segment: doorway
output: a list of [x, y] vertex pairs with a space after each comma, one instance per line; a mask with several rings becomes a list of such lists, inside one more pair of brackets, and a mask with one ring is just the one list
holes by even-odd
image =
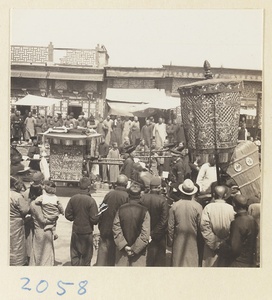
[[20, 111], [21, 115], [23, 116], [24, 115], [26, 110], [29, 112], [31, 111], [31, 106], [17, 105], [16, 106], [16, 110]]
[[69, 115], [72, 111], [74, 113], [74, 117], [76, 120], [82, 111], [82, 106], [75, 106], [69, 105], [68, 108], [68, 113]]

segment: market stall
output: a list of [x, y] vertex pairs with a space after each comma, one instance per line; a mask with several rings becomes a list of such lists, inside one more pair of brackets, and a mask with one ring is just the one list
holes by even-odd
[[22, 98], [20, 99], [14, 103], [17, 106], [37, 107], [44, 107], [45, 109], [45, 114], [49, 113], [49, 109], [51, 111], [52, 109], [52, 113], [53, 115], [54, 106], [59, 104], [62, 100], [60, 99], [45, 97], [38, 96], [29, 94]]

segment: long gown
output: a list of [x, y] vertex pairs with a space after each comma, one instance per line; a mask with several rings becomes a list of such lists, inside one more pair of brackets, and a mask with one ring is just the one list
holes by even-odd
[[122, 123], [117, 121], [118, 122], [114, 122], [113, 128], [111, 136], [111, 144], [115, 142], [118, 144], [118, 148], [122, 143]]
[[162, 124], [156, 123], [158, 124], [155, 124], [153, 132], [153, 136], [155, 136], [156, 147], [160, 148], [164, 146], [164, 142], [166, 138], [167, 135], [166, 130], [166, 126], [163, 122]]
[[[119, 174], [119, 165], [109, 165], [109, 178], [110, 182], [115, 183]], [[120, 158], [119, 150], [117, 149], [112, 149], [109, 151], [108, 158]]]
[[140, 129], [140, 125], [139, 121], [135, 122], [134, 120], [131, 125], [130, 134], [130, 136], [131, 144], [135, 146], [137, 141], [138, 140], [139, 140], [141, 136]]
[[169, 212], [168, 229], [168, 246], [172, 245], [172, 266], [187, 267], [198, 267], [199, 263], [198, 244], [198, 238], [200, 231], [200, 224], [202, 212], [202, 206], [194, 200], [179, 200], [173, 204]]
[[122, 143], [124, 143], [125, 136], [126, 137], [128, 137], [130, 132], [131, 124], [131, 120], [127, 120], [129, 121], [124, 121], [123, 124], [122, 140]]
[[53, 238], [53, 234], [51, 230], [44, 231], [44, 223], [45, 219], [44, 219], [41, 206], [37, 204], [33, 201], [30, 205], [30, 209], [31, 213], [34, 223], [34, 230], [32, 248], [32, 252], [30, 257], [30, 261], [29, 266], [53, 266], [55, 257], [54, 252]]
[[31, 138], [31, 137], [35, 136], [35, 121], [34, 117], [27, 117], [25, 121], [25, 138], [26, 140]]
[[29, 209], [29, 202], [19, 193], [15, 191], [11, 190], [10, 193], [10, 266], [23, 266], [27, 261], [27, 256], [25, 236], [24, 216], [28, 213]]
[[152, 125], [145, 125], [142, 127], [141, 134], [141, 139], [144, 139], [146, 145], [150, 148], [151, 144], [151, 140], [153, 135], [152, 129]]
[[111, 137], [112, 130], [112, 126], [113, 120], [110, 119], [109, 121], [105, 120], [103, 122], [104, 128], [106, 128], [105, 133], [106, 134], [105, 137], [105, 143], [109, 145], [110, 145]]

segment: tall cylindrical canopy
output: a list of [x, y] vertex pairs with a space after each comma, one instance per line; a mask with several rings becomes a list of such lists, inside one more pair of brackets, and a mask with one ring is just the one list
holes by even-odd
[[243, 82], [234, 80], [209, 79], [182, 86], [178, 89], [181, 100], [181, 108], [185, 134], [188, 146], [192, 153], [196, 153], [201, 155], [203, 160], [207, 161], [209, 153], [219, 153], [219, 162], [224, 163], [229, 161], [234, 148], [237, 144], [240, 109], [240, 95], [243, 88]]

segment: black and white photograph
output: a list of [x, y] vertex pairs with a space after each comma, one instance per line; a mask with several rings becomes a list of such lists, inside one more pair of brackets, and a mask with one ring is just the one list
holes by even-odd
[[[262, 142], [262, 82], [263, 10], [142, 10], [11, 10], [10, 81], [10, 266], [97, 266], [184, 267], [260, 267], [261, 156]], [[233, 23], [226, 27], [225, 22], [230, 19]], [[139, 23], [146, 29], [139, 32]]]
[[[9, 203], [7, 265], [21, 274], [16, 280], [23, 297], [49, 293], [61, 296], [65, 294], [73, 299], [82, 295], [92, 297], [95, 288], [89, 279], [75, 274], [105, 274], [105, 278], [121, 270], [129, 277], [136, 266], [138, 274], [172, 274], [184, 274], [219, 269], [223, 272], [259, 272], [263, 267], [263, 205], [268, 199], [263, 200], [264, 148], [264, 115], [266, 110], [264, 88], [264, 9], [37, 9], [14, 8], [10, 10], [8, 127], [9, 135]], [[27, 275], [28, 270], [57, 272], [63, 275], [53, 282], [50, 276], [31, 277]]]

